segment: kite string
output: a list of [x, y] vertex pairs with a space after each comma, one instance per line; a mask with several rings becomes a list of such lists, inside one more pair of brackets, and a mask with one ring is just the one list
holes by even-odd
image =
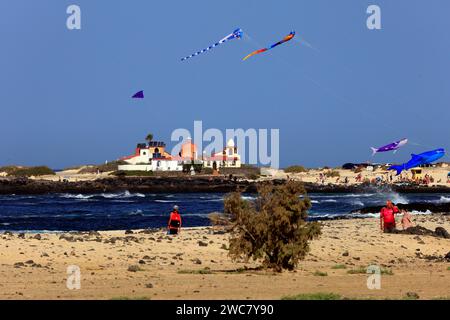
[[[362, 112], [356, 105], [356, 104], [343, 96], [339, 95], [336, 93], [331, 89], [321, 84], [321, 83], [310, 76], [305, 72], [304, 72], [300, 75], [306, 79], [314, 84], [318, 87], [325, 91], [330, 95], [339, 100], [343, 103], [350, 106], [355, 107], [356, 107], [357, 112], [367, 119], [374, 120], [375, 118], [376, 117], [371, 117], [366, 113]], [[392, 126], [388, 126], [386, 123], [382, 122], [378, 122], [377, 125], [380, 125], [386, 127], [384, 128], [392, 129]], [[280, 61], [286, 64], [291, 67], [295, 66], [291, 64], [283, 59], [280, 58], [280, 60], [276, 59], [278, 61]], [[369, 108], [370, 107], [363, 103], [362, 105], [367, 107]], [[449, 157], [446, 154], [445, 157]], [[367, 161], [370, 162], [370, 160]]]
[[[347, 105], [355, 108], [355, 110], [367, 119], [373, 120], [376, 118], [374, 117], [368, 117], [368, 113], [366, 113], [362, 112], [360, 108], [358, 108], [357, 104], [351, 101], [345, 97], [338, 94], [328, 87], [323, 85], [305, 72], [303, 71], [302, 70], [301, 76], [308, 80], [324, 91], [328, 93], [331, 96], [338, 100]], [[387, 125], [383, 122], [378, 122], [377, 124], [383, 126], [387, 128], [392, 129], [392, 127]], [[294, 66], [283, 59], [282, 61], [287, 64], [291, 67], [295, 67]]]

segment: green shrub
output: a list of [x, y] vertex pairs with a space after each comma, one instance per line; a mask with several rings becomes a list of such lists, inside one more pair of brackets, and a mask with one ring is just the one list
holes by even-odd
[[151, 300], [150, 298], [145, 296], [129, 297], [124, 296], [120, 296], [118, 297], [114, 297], [110, 299], [113, 300]]
[[345, 269], [347, 268], [346, 265], [340, 264], [336, 264], [338, 265], [335, 265], [331, 268], [334, 269]]
[[180, 270], [179, 269], [178, 274], [212, 274], [212, 271], [207, 267], [203, 269], [193, 270]]
[[264, 267], [273, 269], [279, 272], [285, 269], [291, 270], [295, 268], [300, 260], [304, 259], [309, 250], [309, 242], [321, 234], [320, 225], [316, 222], [306, 222], [311, 202], [307, 197], [300, 198], [301, 194], [305, 197], [306, 193], [301, 183], [290, 181], [285, 184], [276, 186], [272, 184], [263, 184], [258, 187], [258, 198], [253, 202], [243, 200], [239, 192], [231, 193], [224, 199], [224, 213], [233, 224], [230, 240], [230, 255], [232, 259], [256, 260], [261, 259]]
[[128, 164], [127, 162], [120, 160], [116, 160], [118, 161], [112, 161], [105, 164], [97, 165], [87, 166], [81, 169], [80, 169], [78, 173], [83, 174], [95, 173], [100, 172], [106, 172], [117, 171], [119, 165], [124, 165]]
[[309, 171], [304, 167], [299, 165], [293, 165], [295, 166], [290, 166], [284, 169], [284, 172], [287, 173], [304, 173]]
[[319, 276], [324, 277], [329, 275], [325, 272], [320, 271], [316, 271], [312, 274], [315, 276]]
[[287, 296], [282, 298], [282, 300], [342, 300], [342, 299], [341, 295], [333, 293], [315, 293], [311, 294], [300, 294], [293, 296]]
[[[350, 274], [365, 274], [367, 273], [367, 269], [364, 267], [358, 267], [360, 268], [348, 270], [347, 273]], [[382, 267], [380, 271], [382, 275], [393, 275], [393, 271], [389, 269], [383, 268]]]
[[325, 176], [330, 178], [335, 177], [340, 177], [340, 173], [339, 172], [335, 170], [330, 170], [332, 171], [327, 171], [325, 174]]
[[7, 166], [9, 167], [4, 167], [0, 168], [0, 172], [5, 172], [9, 175], [14, 176], [27, 177], [34, 176], [51, 175], [55, 175], [55, 172], [53, 170], [46, 166], [27, 167], [23, 167]]
[[182, 171], [186, 173], [190, 173], [191, 171], [191, 167], [193, 167], [195, 173], [201, 173], [203, 168], [203, 164], [196, 164], [193, 163], [189, 164], [183, 164], [183, 168]]

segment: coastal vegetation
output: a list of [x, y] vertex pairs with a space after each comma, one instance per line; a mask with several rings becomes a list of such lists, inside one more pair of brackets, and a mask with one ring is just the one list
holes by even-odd
[[258, 198], [253, 202], [244, 200], [239, 192], [228, 194], [224, 201], [224, 217], [229, 220], [231, 227], [230, 247], [229, 254], [233, 260], [262, 260], [263, 267], [280, 272], [284, 269], [293, 270], [309, 251], [309, 241], [317, 238], [321, 233], [320, 225], [316, 222], [306, 222], [311, 202], [307, 197], [299, 198], [306, 193], [301, 183], [290, 181], [282, 185], [264, 184], [258, 187]]
[[342, 264], [339, 264], [335, 265], [331, 268], [336, 270], [341, 269], [345, 269], [347, 268], [346, 265]]
[[186, 269], [180, 270], [178, 272], [178, 274], [212, 274], [212, 271], [208, 268], [206, 266], [206, 268], [195, 270], [184, 270]]
[[[367, 273], [367, 269], [364, 267], [358, 267], [360, 268], [352, 269], [348, 270], [347, 273], [350, 274], [365, 274]], [[393, 271], [390, 269], [385, 268], [381, 268], [380, 272], [381, 272], [382, 275], [393, 275]]]
[[281, 300], [341, 300], [343, 299], [341, 295], [333, 293], [314, 293], [310, 294], [301, 294], [290, 296], [286, 296], [281, 298]]
[[25, 177], [36, 176], [51, 175], [55, 175], [55, 172], [53, 170], [46, 166], [25, 167], [15, 166], [8, 166], [4, 167], [0, 167], [0, 172], [4, 172], [9, 176]]
[[83, 167], [77, 172], [80, 174], [98, 173], [107, 172], [118, 171], [118, 166], [121, 165], [128, 164], [124, 161], [119, 160], [117, 161], [112, 161], [104, 164], [96, 165], [92, 165]]
[[147, 135], [145, 139], [149, 144], [152, 140], [153, 141], [154, 136], [152, 135], [154, 134], [151, 133], [147, 134]]
[[132, 297], [120, 296], [118, 297], [114, 297], [110, 299], [113, 300], [117, 300], [115, 301], [120, 300], [151, 300], [151, 298], [144, 296]]
[[325, 176], [329, 178], [340, 177], [340, 173], [336, 170], [333, 170], [325, 172]]
[[318, 276], [323, 277], [328, 276], [327, 272], [318, 271], [318, 270], [313, 273], [314, 276]]
[[289, 173], [304, 173], [309, 171], [303, 166], [299, 165], [292, 165], [294, 166], [290, 166], [284, 169], [284, 172]]
[[110, 175], [113, 175], [119, 177], [124, 177], [128, 176], [133, 177], [138, 176], [136, 177], [145, 176], [154, 176], [153, 171], [125, 171], [117, 170], [119, 171], [115, 171]]

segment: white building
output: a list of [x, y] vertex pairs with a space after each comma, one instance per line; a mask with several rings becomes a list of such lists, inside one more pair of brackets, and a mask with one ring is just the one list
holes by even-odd
[[227, 144], [223, 151], [214, 154], [208, 157], [206, 156], [203, 157], [203, 163], [204, 167], [216, 169], [223, 167], [228, 168], [241, 168], [241, 161], [239, 153], [238, 155], [238, 150], [235, 144], [233, 139], [230, 139]]
[[176, 160], [171, 160], [163, 158], [157, 159], [152, 159], [147, 163], [132, 164], [120, 165], [118, 166], [118, 170], [123, 171], [150, 171], [154, 172], [161, 171], [182, 171], [183, 167], [181, 162]]
[[182, 165], [181, 161], [173, 160], [171, 155], [164, 150], [166, 146], [164, 142], [155, 141], [151, 141], [148, 146], [145, 144], [138, 144], [133, 155], [121, 158], [121, 160], [127, 163], [126, 165], [119, 165], [118, 170], [129, 171], [182, 171]]

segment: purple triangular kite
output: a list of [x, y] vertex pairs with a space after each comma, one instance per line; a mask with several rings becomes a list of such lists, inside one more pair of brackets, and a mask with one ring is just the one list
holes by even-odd
[[144, 91], [140, 91], [136, 93], [132, 96], [132, 98], [143, 99], [144, 97]]

